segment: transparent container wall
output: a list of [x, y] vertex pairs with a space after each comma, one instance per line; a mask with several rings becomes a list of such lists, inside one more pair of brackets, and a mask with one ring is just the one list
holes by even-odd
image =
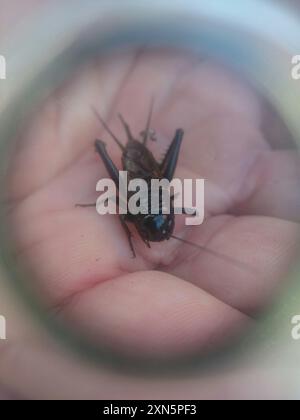
[[[178, 370], [203, 366], [229, 356], [257, 350], [269, 338], [281, 345], [281, 323], [288, 322], [297, 303], [298, 280], [296, 265], [298, 257], [300, 192], [299, 141], [299, 84], [292, 77], [292, 58], [296, 53], [299, 23], [286, 11], [264, 2], [246, 1], [240, 6], [229, 0], [209, 3], [182, 1], [145, 4], [123, 1], [118, 7], [110, 2], [73, 3], [72, 14], [66, 5], [50, 8], [46, 15], [38, 16], [26, 30], [6, 46], [9, 73], [0, 117], [2, 181], [1, 249], [3, 266], [10, 284], [33, 312], [57, 338], [90, 358], [116, 366], [143, 370], [157, 368]], [[164, 157], [179, 128], [184, 134], [174, 177], [179, 180], [204, 180], [204, 222], [199, 225], [187, 226], [185, 214], [174, 216], [175, 226], [171, 236], [161, 230], [161, 242], [149, 242], [143, 232], [150, 229], [144, 218], [130, 216], [120, 221], [118, 215], [98, 215], [95, 204], [101, 194], [96, 189], [98, 181], [110, 177], [100, 152], [95, 151], [95, 139], [100, 140], [116, 168], [121, 171], [127, 161], [137, 176], [164, 177]], [[275, 25], [266, 25], [271, 20], [284, 28], [279, 35]], [[129, 227], [132, 247], [124, 224]], [[193, 203], [199, 192], [194, 188]], [[134, 145], [134, 153], [127, 152]]]

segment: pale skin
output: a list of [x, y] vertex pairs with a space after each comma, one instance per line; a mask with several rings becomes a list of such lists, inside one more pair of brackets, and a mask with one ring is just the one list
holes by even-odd
[[[77, 321], [97, 334], [100, 327], [120, 345], [133, 345], [136, 351], [154, 354], [197, 346], [201, 348], [216, 344], [229, 334], [254, 322], [255, 313], [271, 299], [292, 261], [297, 249], [300, 200], [297, 186], [300, 178], [298, 154], [288, 146], [284, 149], [272, 148], [261, 126], [265, 117], [264, 106], [251, 90], [234, 75], [209, 60], [200, 60], [176, 51], [147, 52], [134, 52], [89, 64], [52, 97], [42, 108], [29, 129], [25, 132], [11, 167], [9, 195], [19, 257], [27, 260], [38, 277], [36, 284], [48, 297], [50, 311], [59, 309], [60, 314]], [[100, 216], [92, 209], [75, 208], [76, 203], [92, 202], [97, 196], [95, 189], [97, 181], [108, 174], [92, 146], [96, 137], [104, 140], [113, 159], [120, 168], [120, 151], [91, 113], [91, 105], [96, 106], [121, 141], [126, 138], [116, 116], [121, 111], [135, 134], [143, 130], [150, 99], [155, 94], [155, 105], [151, 127], [155, 129], [159, 151], [165, 150], [178, 126], [186, 130], [176, 174], [178, 178], [206, 178], [206, 220], [201, 227], [185, 227], [183, 218], [176, 219], [176, 234], [236, 259], [249, 266], [248, 271], [174, 240], [152, 245], [149, 250], [132, 230], [137, 257], [133, 260], [126, 236], [116, 216]], [[197, 397], [204, 395], [203, 387], [192, 382], [187, 391], [185, 382], [175, 382], [169, 390], [159, 392], [154, 383], [145, 383], [107, 373], [95, 373], [84, 365], [80, 368], [54, 351], [46, 355], [36, 338], [12, 346], [22, 346], [18, 356], [31, 372], [29, 384], [26, 389], [8, 351], [8, 367], [0, 366], [0, 382], [29, 397], [48, 396], [94, 397], [141, 398], [147, 395], [175, 398], [183, 391]], [[58, 386], [42, 385], [34, 372], [37, 365]], [[69, 384], [83, 380], [87, 387], [85, 391], [75, 385], [71, 393]], [[121, 389], [122, 380], [129, 384], [128, 390]], [[98, 390], [102, 382], [107, 386], [107, 391]], [[69, 373], [62, 378], [61, 369]], [[53, 362], [44, 364], [45, 357]]]

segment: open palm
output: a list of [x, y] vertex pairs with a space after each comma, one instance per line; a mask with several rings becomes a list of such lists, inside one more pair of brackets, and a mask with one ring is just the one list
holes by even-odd
[[[299, 161], [294, 150], [271, 143], [263, 129], [265, 105], [235, 76], [208, 60], [198, 60], [180, 52], [163, 52], [130, 53], [95, 61], [79, 71], [68, 84], [56, 92], [45, 104], [20, 141], [12, 164], [9, 191], [13, 206], [12, 217], [18, 249], [18, 257], [26, 260], [37, 275], [38, 286], [49, 299], [49, 310], [60, 308], [60, 312], [95, 335], [104, 333], [109, 341], [146, 353], [180, 351], [195, 345], [203, 348], [215, 344], [252, 321], [253, 316], [271, 297], [291, 262], [296, 247], [300, 204], [298, 187], [300, 178]], [[95, 189], [97, 181], [108, 174], [94, 150], [94, 140], [99, 137], [107, 143], [107, 148], [116, 165], [121, 169], [120, 151], [91, 113], [91, 105], [95, 106], [121, 141], [126, 138], [116, 115], [122, 113], [136, 136], [143, 131], [152, 95], [156, 99], [151, 127], [157, 132], [157, 144], [152, 145], [159, 156], [167, 149], [177, 127], [184, 128], [185, 134], [175, 176], [179, 178], [205, 178], [205, 221], [202, 226], [186, 227], [182, 215], [176, 218], [176, 235], [239, 261], [250, 268], [245, 268], [173, 239], [146, 247], [133, 230], [136, 258], [132, 258], [128, 241], [116, 215], [99, 216], [94, 209], [75, 208], [76, 203], [94, 202], [97, 197]]]

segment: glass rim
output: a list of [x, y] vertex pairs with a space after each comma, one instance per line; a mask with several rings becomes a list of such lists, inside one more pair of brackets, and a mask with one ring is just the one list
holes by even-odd
[[[4, 180], [7, 162], [5, 156], [21, 125], [43, 99], [84, 62], [93, 57], [118, 49], [140, 45], [178, 47], [198, 53], [204, 53], [222, 60], [240, 71], [263, 92], [281, 116], [295, 140], [300, 140], [300, 120], [297, 111], [300, 95], [300, 85], [293, 81], [290, 74], [291, 57], [296, 53], [296, 40], [300, 40], [300, 25], [295, 25], [295, 18], [283, 9], [265, 2], [254, 0], [246, 0], [239, 6], [235, 0], [220, 0], [212, 2], [199, 2], [191, 0], [169, 2], [155, 1], [137, 6], [136, 2], [123, 0], [121, 10], [112, 1], [95, 2], [89, 0], [83, 3], [74, 2], [71, 15], [68, 7], [61, 4], [50, 8], [44, 16], [39, 16], [35, 30], [26, 30], [26, 36], [21, 37], [28, 55], [23, 52], [20, 56], [8, 55], [9, 85], [0, 116], [0, 155], [1, 191], [5, 190]], [[297, 312], [295, 296], [300, 295], [299, 270], [292, 273], [291, 289], [280, 297], [275, 305], [252, 331], [247, 330], [247, 338], [243, 335], [228, 346], [219, 348], [206, 355], [202, 353], [170, 360], [130, 356], [109, 347], [95, 345], [48, 315], [41, 304], [22, 279], [26, 276], [14, 263], [12, 254], [13, 246], [8, 235], [4, 210], [0, 208], [0, 256], [3, 269], [9, 282], [25, 301], [29, 310], [38, 318], [52, 335], [90, 359], [107, 364], [111, 367], [132, 372], [146, 374], [180, 373], [187, 372], [191, 374], [197, 370], [216, 368], [233, 357], [243, 356], [251, 346], [281, 337], [280, 321], [274, 325], [274, 320], [287, 304]], [[256, 19], [257, 11], [261, 6], [264, 13], [283, 27], [289, 28], [286, 34], [279, 34], [275, 24], [266, 31], [264, 21]], [[51, 37], [43, 36], [43, 48], [32, 47], [32, 43], [41, 30], [46, 34], [51, 33]], [[6, 50], [14, 51], [13, 42]], [[111, 22], [118, 22], [118, 27], [112, 26]], [[246, 22], [245, 16], [254, 18]]]

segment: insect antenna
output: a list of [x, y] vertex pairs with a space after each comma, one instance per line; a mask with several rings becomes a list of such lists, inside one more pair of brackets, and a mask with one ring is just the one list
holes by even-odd
[[133, 137], [129, 126], [126, 122], [121, 114], [119, 112], [118, 116], [126, 132], [128, 139], [128, 141], [133, 140]]
[[94, 106], [91, 107], [97, 119], [101, 122], [103, 126], [113, 139], [121, 149], [123, 152], [125, 149], [125, 148], [122, 144], [110, 129], [99, 113]]
[[248, 265], [228, 256], [201, 245], [197, 244], [185, 239], [183, 239], [174, 235], [171, 235], [171, 237], [188, 245], [201, 250], [218, 258], [222, 259], [222, 260], [234, 265], [243, 270], [245, 270], [252, 273], [253, 274], [258, 274], [256, 273], [258, 272]]
[[149, 130], [152, 116], [154, 103], [154, 98], [152, 97], [150, 105], [150, 108], [148, 116], [145, 130], [143, 134], [143, 138], [142, 141], [144, 145], [146, 145], [148, 138], [149, 134]]

